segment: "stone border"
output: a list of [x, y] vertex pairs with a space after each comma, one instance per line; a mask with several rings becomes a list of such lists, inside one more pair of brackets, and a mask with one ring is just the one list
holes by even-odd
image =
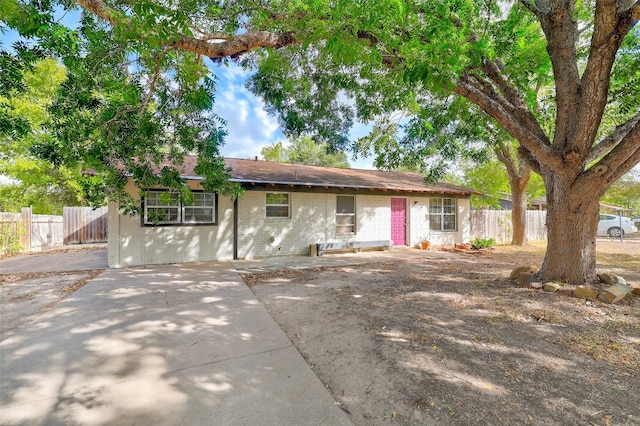
[[514, 268], [509, 277], [518, 286], [523, 287], [571, 296], [581, 299], [595, 301], [596, 299], [605, 303], [616, 303], [623, 299], [630, 294], [635, 294], [640, 295], [640, 284], [628, 284], [624, 278], [610, 273], [604, 273], [598, 274], [598, 279], [603, 283], [610, 286], [600, 291], [583, 285], [577, 286], [573, 286], [558, 282], [551, 282], [543, 283], [537, 275], [538, 267], [534, 265], [527, 265]]

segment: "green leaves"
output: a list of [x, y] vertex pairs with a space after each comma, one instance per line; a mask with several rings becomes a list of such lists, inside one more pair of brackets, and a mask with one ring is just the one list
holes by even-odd
[[262, 157], [267, 161], [281, 162], [299, 164], [332, 167], [349, 168], [346, 152], [340, 151], [332, 151], [330, 146], [325, 142], [319, 143], [308, 137], [292, 139], [286, 147], [280, 141], [274, 144], [263, 148], [261, 152]]
[[[16, 211], [25, 206], [33, 206], [36, 213], [61, 213], [64, 203], [73, 205], [80, 202], [82, 191], [79, 181], [80, 177], [79, 170], [75, 168], [59, 167], [50, 162], [35, 158], [33, 154], [39, 150], [59, 148], [44, 129], [52, 119], [47, 109], [65, 77], [65, 70], [52, 59], [46, 59], [29, 64], [12, 77], [20, 80], [11, 82], [4, 87], [4, 96], [0, 95], [0, 174], [15, 180], [10, 185], [0, 188], [0, 204], [5, 209]], [[5, 52], [4, 58], [9, 61], [18, 60], [18, 56]], [[50, 157], [55, 157], [54, 153], [48, 153]]]
[[34, 83], [26, 80], [24, 76], [33, 60], [24, 61], [39, 54], [53, 55], [66, 66], [66, 79], [58, 89], [48, 94], [47, 119], [27, 126], [28, 121], [20, 121], [15, 104], [0, 100], [0, 129], [4, 134], [21, 135], [20, 143], [25, 154], [36, 161], [43, 161], [60, 170], [92, 170], [91, 176], [77, 179], [79, 189], [90, 204], [103, 204], [106, 198], [122, 201], [130, 212], [138, 208], [124, 190], [127, 176], [132, 176], [140, 187], [163, 186], [175, 189], [185, 196], [190, 192], [177, 169], [186, 154], [197, 153], [201, 159], [199, 166], [208, 189], [222, 189], [231, 194], [238, 189], [226, 184], [225, 171], [220, 166], [219, 148], [224, 142], [223, 122], [212, 113], [215, 84], [201, 58], [197, 55], [165, 47], [182, 34], [190, 34], [193, 17], [201, 13], [200, 0], [169, 5], [150, 1], [110, 4], [116, 8], [109, 12], [112, 19], [123, 24], [114, 27], [84, 11], [77, 31], [58, 25], [57, 9], [47, 2], [40, 2], [29, 5], [11, 2], [14, 7], [2, 12], [4, 23], [24, 36], [34, 38], [40, 51], [20, 44], [13, 54], [4, 51], [0, 56], [0, 65], [8, 73], [1, 73], [2, 94], [23, 91]]

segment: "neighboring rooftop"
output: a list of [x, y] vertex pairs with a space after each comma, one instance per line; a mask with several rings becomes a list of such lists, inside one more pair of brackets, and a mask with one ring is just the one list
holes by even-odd
[[[387, 171], [323, 167], [245, 159], [225, 158], [225, 165], [230, 168], [233, 181], [249, 185], [260, 185], [317, 188], [330, 188], [378, 191], [407, 192], [434, 194], [452, 194], [466, 196], [480, 193], [471, 189], [447, 183], [426, 184], [422, 175], [414, 173], [391, 171]], [[194, 179], [199, 179], [194, 170], [197, 160], [196, 156], [190, 156], [185, 158], [182, 170], [182, 177]]]

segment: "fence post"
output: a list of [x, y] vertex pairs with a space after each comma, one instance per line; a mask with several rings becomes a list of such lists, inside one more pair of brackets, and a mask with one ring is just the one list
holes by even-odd
[[25, 251], [31, 251], [31, 243], [32, 221], [32, 212], [31, 208], [21, 208], [21, 221], [23, 225], [24, 229], [24, 233], [21, 237], [21, 245]]

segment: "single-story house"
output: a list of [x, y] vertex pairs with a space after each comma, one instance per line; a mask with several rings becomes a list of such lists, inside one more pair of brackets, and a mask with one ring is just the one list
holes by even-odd
[[[428, 236], [433, 244], [454, 244], [468, 241], [470, 234], [469, 214], [470, 208], [469, 197], [477, 191], [446, 183], [427, 185], [420, 174], [391, 171], [332, 168], [231, 158], [225, 159], [226, 166], [231, 168], [232, 180], [242, 185], [246, 191], [235, 200], [217, 193], [203, 192], [199, 183], [202, 179], [194, 174], [195, 157], [187, 157], [182, 168], [182, 174], [194, 192], [194, 200], [188, 204], [183, 203], [173, 194], [161, 188], [147, 188], [146, 196], [141, 200], [142, 215], [134, 217], [122, 214], [116, 203], [109, 203], [108, 263], [111, 267], [203, 261], [242, 259], [287, 255], [310, 255], [312, 243], [354, 243], [385, 240], [392, 246], [411, 246]], [[139, 189], [130, 180], [126, 191], [140, 199]]]

